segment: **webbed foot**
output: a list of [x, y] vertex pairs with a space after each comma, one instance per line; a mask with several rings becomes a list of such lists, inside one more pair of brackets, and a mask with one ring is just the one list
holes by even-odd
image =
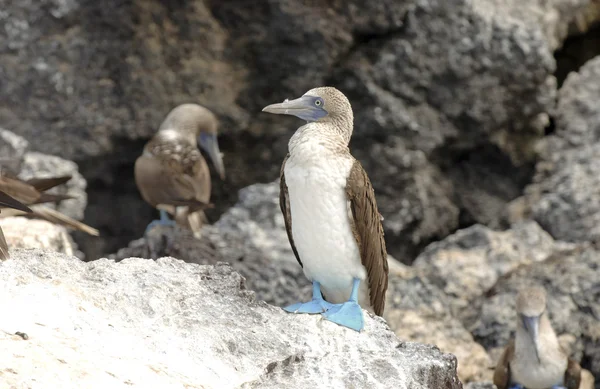
[[149, 223], [145, 230], [144, 235], [146, 236], [150, 230], [157, 226], [173, 226], [177, 225], [175, 221], [170, 219], [167, 214], [166, 211], [160, 210], [160, 219], [152, 221], [153, 222]]
[[324, 300], [321, 293], [320, 289], [320, 285], [318, 281], [313, 281], [313, 297], [310, 302], [302, 303], [296, 303], [291, 305], [284, 308], [283, 309], [288, 312], [295, 313], [305, 313], [314, 314], [321, 313], [326, 311], [334, 305]]
[[364, 326], [364, 321], [362, 309], [356, 301], [349, 301], [342, 304], [336, 304], [326, 312], [322, 313], [322, 315], [325, 319], [360, 332]]
[[293, 304], [283, 308], [285, 311], [293, 313], [305, 313], [314, 314], [321, 313], [325, 312], [333, 306], [333, 304], [329, 303], [321, 298], [317, 298], [309, 302], [303, 303], [299, 303]]

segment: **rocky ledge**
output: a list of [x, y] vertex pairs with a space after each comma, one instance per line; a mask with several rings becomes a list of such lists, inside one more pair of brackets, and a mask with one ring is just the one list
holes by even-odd
[[456, 357], [440, 352], [437, 347], [402, 341], [395, 336], [382, 319], [365, 314], [365, 329], [358, 333], [311, 315], [292, 315], [256, 299], [253, 293], [245, 288], [245, 280], [227, 264], [205, 265], [191, 264], [172, 258], [153, 260], [130, 258], [118, 262], [102, 259], [85, 263], [74, 257], [38, 249], [31, 250], [15, 249], [10, 260], [0, 263], [0, 336], [0, 378], [10, 387], [20, 387], [135, 388], [282, 388], [335, 387], [376, 388], [462, 388], [456, 372]]

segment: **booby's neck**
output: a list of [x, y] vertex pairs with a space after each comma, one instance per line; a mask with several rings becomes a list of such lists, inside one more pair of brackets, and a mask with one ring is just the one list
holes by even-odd
[[348, 144], [350, 139], [350, 133], [345, 129], [339, 127], [331, 123], [311, 122], [299, 128], [289, 140], [288, 147], [291, 156], [308, 153], [313, 155], [342, 154], [349, 154]]
[[539, 388], [549, 387], [562, 381], [562, 377], [567, 366], [567, 357], [562, 351], [556, 335], [553, 329], [546, 312], [540, 317], [539, 326], [539, 331], [536, 355], [536, 346], [528, 333], [519, 321], [517, 327], [515, 341], [515, 350], [514, 359], [511, 363], [514, 379], [528, 387]]

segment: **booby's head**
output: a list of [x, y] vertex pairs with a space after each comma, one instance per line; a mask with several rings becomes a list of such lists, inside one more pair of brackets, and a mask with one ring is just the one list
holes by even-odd
[[191, 103], [176, 106], [167, 116], [161, 125], [160, 130], [170, 128], [183, 132], [188, 133], [192, 140], [195, 140], [198, 144], [209, 156], [215, 167], [215, 168], [221, 179], [225, 179], [225, 170], [218, 142], [217, 135], [218, 121], [215, 115], [208, 109], [200, 105]]
[[333, 87], [319, 87], [310, 90], [300, 97], [293, 100], [286, 99], [283, 103], [272, 104], [265, 107], [261, 111], [276, 114], [292, 115], [309, 122], [331, 123], [335, 125], [345, 138], [349, 141], [353, 127], [353, 114], [350, 102], [342, 92]]
[[539, 363], [540, 361], [538, 352], [540, 320], [546, 311], [546, 291], [541, 287], [529, 287], [522, 290], [519, 293], [516, 300], [516, 308], [518, 315], [518, 324], [529, 336], [535, 348], [535, 352]]

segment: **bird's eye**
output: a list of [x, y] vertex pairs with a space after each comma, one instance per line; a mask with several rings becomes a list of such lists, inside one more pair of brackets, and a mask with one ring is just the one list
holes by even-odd
[[322, 102], [320, 100], [316, 100], [315, 103], [316, 106], [321, 106]]

